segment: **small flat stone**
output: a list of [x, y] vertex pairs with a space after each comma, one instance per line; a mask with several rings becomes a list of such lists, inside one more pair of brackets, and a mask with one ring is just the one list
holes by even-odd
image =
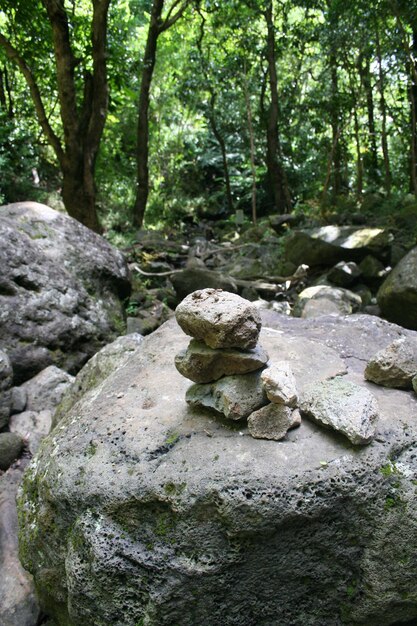
[[268, 355], [264, 349], [258, 345], [253, 349], [245, 351], [231, 348], [227, 349], [219, 349], [215, 350], [210, 348], [203, 343], [196, 340], [192, 340], [187, 348], [176, 355], [175, 360], [175, 365], [180, 374], [196, 383], [206, 383], [215, 381], [224, 376], [244, 374], [260, 369], [268, 362]]
[[218, 289], [203, 289], [192, 293], [183, 300], [178, 306], [175, 313], [177, 321], [184, 332], [198, 340], [202, 341], [212, 348], [232, 348], [251, 349], [256, 346], [261, 326], [260, 313], [253, 304], [237, 295]]
[[417, 373], [417, 338], [404, 337], [394, 341], [384, 349], [379, 351], [369, 360], [364, 373], [365, 379], [386, 387], [412, 389], [412, 379]]
[[298, 426], [301, 424], [301, 417], [299, 412], [296, 408], [295, 410], [283, 404], [277, 404], [271, 403], [253, 412], [248, 418], [248, 428], [252, 437], [260, 439], [267, 439], [279, 441], [284, 438], [289, 430]]
[[222, 414], [227, 418], [234, 420], [238, 420], [247, 417], [254, 411], [268, 403], [267, 397], [260, 379], [260, 372], [255, 372], [237, 376], [227, 376], [211, 384], [194, 384], [186, 391], [186, 402], [192, 406], [199, 406], [213, 409]]
[[376, 422], [378, 418], [378, 407], [375, 397], [366, 389], [342, 378], [338, 377], [330, 380], [308, 385], [304, 388], [300, 403], [300, 408], [303, 413], [317, 423], [333, 429], [345, 435], [353, 444], [362, 445], [370, 443], [374, 436]]
[[271, 363], [271, 365], [262, 371], [261, 378], [263, 384], [268, 398], [272, 403], [281, 404], [293, 407], [296, 406], [298, 399], [295, 376], [289, 363], [285, 361]]

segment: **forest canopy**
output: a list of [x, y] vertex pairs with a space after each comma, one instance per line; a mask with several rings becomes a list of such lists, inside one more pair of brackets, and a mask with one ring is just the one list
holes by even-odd
[[409, 194], [417, 195], [417, 0], [211, 0], [2, 0], [0, 9], [0, 199], [2, 203], [31, 199], [54, 203], [61, 197], [69, 214], [95, 230], [124, 229], [163, 222], [172, 223], [209, 216], [231, 216], [239, 208], [251, 220], [265, 214], [314, 211], [325, 212], [334, 207], [361, 207], [373, 194], [392, 202]]

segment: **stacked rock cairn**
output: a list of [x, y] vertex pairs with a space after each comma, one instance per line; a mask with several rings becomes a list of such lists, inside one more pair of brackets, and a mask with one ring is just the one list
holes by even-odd
[[297, 406], [298, 400], [295, 378], [288, 362], [268, 363], [268, 355], [258, 342], [261, 326], [260, 314], [253, 304], [237, 295], [218, 289], [202, 289], [194, 292], [185, 298], [176, 308], [176, 319], [183, 331], [192, 338], [187, 348], [175, 356], [175, 364], [178, 372], [195, 383], [186, 391], [186, 400], [189, 405], [213, 409], [228, 419], [236, 421], [247, 419], [248, 428], [251, 435], [256, 438], [282, 440], [289, 430], [302, 424]]

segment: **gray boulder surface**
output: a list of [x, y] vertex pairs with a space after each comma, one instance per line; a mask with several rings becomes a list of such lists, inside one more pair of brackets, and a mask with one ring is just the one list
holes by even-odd
[[415, 480], [417, 468], [417, 398], [413, 392], [379, 387], [363, 381], [364, 366], [375, 351], [394, 339], [416, 334], [366, 314], [305, 320], [280, 316], [266, 310], [260, 340], [273, 360], [289, 360], [300, 392], [307, 386], [344, 373], [346, 379], [373, 390], [381, 412], [374, 441], [367, 446], [355, 447], [346, 439], [306, 419], [281, 442], [252, 438], [243, 420], [228, 427], [210, 411], [187, 406], [184, 398], [189, 382], [178, 373], [172, 360], [189, 342], [172, 319], [143, 341], [127, 362], [107, 377], [106, 383], [85, 392], [44, 441], [25, 475], [19, 502], [20, 548], [24, 566], [33, 574], [43, 609], [61, 626], [174, 626], [218, 626], [343, 626], [385, 626], [417, 618], [417, 580], [415, 574], [417, 511]]
[[2, 270], [0, 281], [0, 343], [8, 353], [14, 370], [14, 382], [18, 385], [53, 363], [73, 374], [102, 346], [124, 332], [125, 325], [122, 301], [129, 295], [130, 285], [127, 266], [122, 255], [101, 237], [71, 218], [44, 205], [32, 202], [21, 202], [1, 207], [0, 214], [0, 263]]
[[65, 392], [53, 416], [53, 426], [83, 397], [86, 391], [91, 391], [96, 388], [99, 390], [106, 380], [108, 376], [127, 362], [142, 342], [143, 337], [137, 333], [133, 333], [128, 335], [118, 337], [115, 341], [105, 346], [90, 359], [77, 375], [71, 385]]
[[385, 348], [377, 352], [368, 362], [365, 369], [364, 375], [366, 379], [377, 384], [389, 387], [394, 387], [408, 389], [412, 389], [412, 379], [417, 373], [417, 340], [413, 338], [402, 338], [394, 341]]
[[358, 311], [362, 303], [361, 297], [357, 294], [347, 289], [338, 287], [334, 287], [327, 285], [315, 285], [304, 289], [299, 294], [293, 310], [293, 315], [306, 318], [330, 314], [345, 315]]
[[22, 384], [21, 388], [26, 396], [26, 403], [25, 407], [27, 411], [33, 411], [52, 410], [60, 403], [66, 390], [74, 380], [74, 376], [72, 376], [63, 370], [55, 366], [49, 366], [40, 372], [34, 377]]
[[175, 356], [175, 365], [177, 369], [182, 375], [196, 383], [207, 383], [217, 380], [223, 376], [227, 376], [247, 373], [261, 368], [268, 362], [268, 355], [264, 349], [258, 345], [251, 350], [244, 351], [236, 349], [219, 349], [215, 350], [210, 348], [200, 341], [192, 340], [187, 348]]
[[377, 296], [378, 304], [384, 317], [390, 321], [411, 329], [417, 329], [417, 247], [414, 247], [407, 255], [403, 257], [388, 276], [379, 289]]
[[299, 405], [302, 412], [315, 421], [344, 435], [354, 444], [361, 445], [370, 443], [374, 437], [379, 414], [376, 400], [372, 393], [367, 389], [341, 377], [335, 377], [334, 379], [312, 384], [304, 388]]

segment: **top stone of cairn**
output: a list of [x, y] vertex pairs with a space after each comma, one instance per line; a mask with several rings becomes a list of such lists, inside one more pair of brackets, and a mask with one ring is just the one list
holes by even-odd
[[177, 322], [185, 333], [203, 342], [211, 348], [215, 349], [222, 348], [230, 348], [251, 349], [256, 346], [261, 328], [261, 320], [259, 312], [252, 303], [235, 294], [218, 289], [207, 288], [193, 292], [189, 295], [177, 306], [176, 313]]

